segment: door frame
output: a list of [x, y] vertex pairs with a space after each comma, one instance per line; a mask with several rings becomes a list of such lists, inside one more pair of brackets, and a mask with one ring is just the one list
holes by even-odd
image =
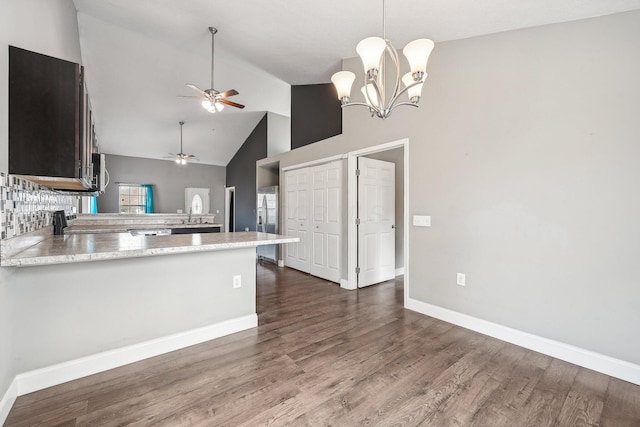
[[[229, 187], [225, 187], [225, 211], [224, 228], [225, 232], [230, 232], [235, 230], [229, 230], [230, 215], [232, 211], [234, 216], [233, 221], [235, 227], [235, 186], [231, 186]], [[231, 209], [231, 196], [232, 192], [234, 196], [233, 199], [233, 209]]]
[[348, 213], [347, 224], [347, 280], [341, 282], [341, 288], [353, 290], [357, 289], [357, 277], [356, 273], [358, 236], [356, 223], [358, 202], [357, 193], [357, 180], [356, 173], [358, 157], [402, 147], [404, 152], [403, 158], [404, 166], [404, 193], [403, 197], [404, 211], [404, 232], [403, 236], [404, 258], [404, 303], [406, 307], [409, 293], [409, 224], [409, 138], [404, 138], [398, 140], [369, 147], [347, 153], [347, 209]]

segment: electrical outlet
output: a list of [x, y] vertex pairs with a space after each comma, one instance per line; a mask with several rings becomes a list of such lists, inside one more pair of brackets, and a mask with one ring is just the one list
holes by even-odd
[[459, 273], [457, 273], [457, 279], [456, 281], [457, 285], [464, 286], [466, 286], [465, 281], [466, 281], [466, 277], [465, 274]]
[[241, 275], [234, 275], [233, 278], [233, 288], [241, 288]]

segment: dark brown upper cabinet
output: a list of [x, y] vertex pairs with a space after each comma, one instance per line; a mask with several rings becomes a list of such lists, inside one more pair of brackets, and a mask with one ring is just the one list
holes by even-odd
[[[82, 67], [78, 64], [15, 47], [9, 45], [9, 173], [22, 175], [57, 178], [51, 181], [69, 182], [69, 188], [58, 185], [59, 189], [82, 190], [90, 187], [91, 175], [90, 161], [93, 141], [87, 137], [87, 126], [91, 126], [91, 121], [87, 122], [87, 99], [84, 89]], [[56, 189], [56, 185], [44, 183]]]

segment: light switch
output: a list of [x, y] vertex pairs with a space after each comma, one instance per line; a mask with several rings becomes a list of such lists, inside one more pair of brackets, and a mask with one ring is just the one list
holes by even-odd
[[413, 218], [413, 226], [430, 227], [431, 225], [431, 218], [430, 216], [418, 215], [414, 215]]

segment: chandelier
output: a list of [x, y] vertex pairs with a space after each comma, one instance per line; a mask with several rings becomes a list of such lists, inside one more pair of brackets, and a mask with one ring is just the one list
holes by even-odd
[[[338, 97], [342, 107], [357, 105], [368, 107], [372, 117], [376, 116], [382, 119], [388, 118], [394, 108], [403, 105], [418, 107], [423, 84], [427, 76], [426, 69], [429, 56], [434, 46], [434, 41], [425, 38], [414, 40], [405, 46], [402, 52], [409, 62], [410, 71], [401, 77], [399, 58], [397, 51], [386, 37], [385, 12], [385, 0], [382, 2], [383, 32], [383, 37], [369, 37], [364, 39], [356, 46], [356, 50], [362, 61], [364, 68], [364, 85], [361, 89], [366, 102], [350, 102], [351, 87], [355, 79], [355, 74], [349, 71], [341, 71], [334, 74], [331, 79], [336, 88]], [[395, 82], [392, 93], [387, 90], [385, 76], [385, 54], [390, 58], [395, 74]], [[406, 92], [408, 96], [408, 101], [401, 102], [400, 97]]]

